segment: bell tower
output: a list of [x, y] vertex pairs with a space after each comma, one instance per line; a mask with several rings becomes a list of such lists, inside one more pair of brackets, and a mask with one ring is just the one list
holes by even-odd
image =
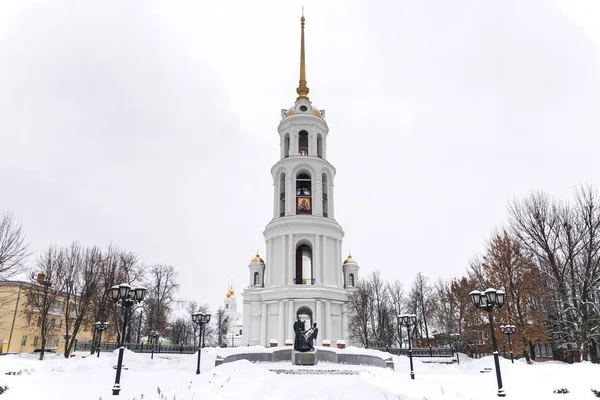
[[[325, 119], [325, 111], [314, 107], [308, 96], [309, 91], [306, 78], [305, 56], [304, 15], [301, 19], [300, 74], [296, 100], [291, 107], [281, 110], [281, 120], [278, 127], [280, 146], [279, 160], [270, 168], [273, 181], [273, 215], [264, 232], [266, 247], [266, 262], [254, 259], [249, 266], [251, 275], [250, 284], [243, 292], [244, 304], [243, 314], [244, 328], [243, 344], [266, 346], [275, 340], [280, 346], [294, 337], [292, 326], [297, 316], [317, 323], [320, 332], [318, 342], [327, 339], [333, 341], [347, 339], [347, 300], [349, 289], [341, 251], [344, 232], [335, 218], [334, 189], [335, 168], [327, 159], [326, 145], [329, 129]], [[358, 270], [358, 264], [352, 272], [355, 279]]]

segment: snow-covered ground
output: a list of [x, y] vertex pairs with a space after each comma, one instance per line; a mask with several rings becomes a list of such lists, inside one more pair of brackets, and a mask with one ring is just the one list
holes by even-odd
[[[152, 361], [149, 354], [126, 352], [124, 364], [128, 369], [123, 371], [121, 382], [122, 390], [119, 397], [112, 396], [111, 390], [115, 375], [116, 353], [102, 353], [99, 359], [82, 353], [68, 360], [59, 355], [50, 355], [41, 363], [34, 355], [10, 355], [0, 357], [0, 382], [10, 388], [0, 396], [0, 400], [76, 400], [117, 398], [132, 400], [172, 400], [231, 399], [290, 400], [323, 399], [368, 400], [388, 399], [401, 400], [471, 399], [476, 400], [497, 399], [495, 372], [481, 373], [484, 368], [493, 368], [493, 359], [489, 357], [478, 360], [464, 359], [460, 365], [450, 365], [426, 363], [417, 358], [414, 362], [416, 380], [410, 380], [408, 357], [394, 357], [396, 370], [322, 363], [316, 367], [322, 374], [299, 375], [277, 374], [269, 369], [293, 369], [289, 362], [254, 364], [243, 360], [213, 368], [217, 353], [225, 357], [241, 349], [206, 349], [202, 352], [202, 375], [195, 375], [196, 356], [156, 354]], [[527, 365], [521, 360], [512, 365], [508, 360], [500, 360], [507, 399], [595, 399], [591, 389], [600, 390], [600, 365], [585, 363], [570, 365], [554, 362], [546, 362]], [[352, 374], [325, 374], [325, 370], [348, 369]], [[568, 388], [569, 394], [552, 394], [554, 389]], [[5, 375], [15, 371], [17, 375]]]

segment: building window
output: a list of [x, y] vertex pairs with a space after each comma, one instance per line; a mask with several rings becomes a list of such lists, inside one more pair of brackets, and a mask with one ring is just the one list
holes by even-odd
[[349, 276], [349, 285], [350, 287], [354, 287], [354, 277], [353, 273], [350, 273]]
[[38, 316], [37, 321], [37, 326], [40, 327], [41, 325], [42, 320], [41, 316]]
[[294, 280], [296, 284], [312, 284], [314, 283], [312, 275], [312, 250], [310, 246], [304, 244], [297, 247], [296, 254], [296, 272]]
[[58, 329], [62, 328], [62, 324], [63, 322], [61, 318], [59, 321], [59, 324]]
[[29, 315], [27, 315], [25, 319], [25, 326], [30, 326], [31, 320], [31, 316]]
[[328, 217], [328, 186], [327, 175], [324, 173], [322, 176], [322, 203], [323, 215], [324, 217]]
[[229, 309], [229, 304], [226, 304], [226, 309]]
[[54, 329], [55, 325], [55, 319], [51, 319], [48, 325], [48, 329], [50, 330]]
[[254, 274], [254, 286], [259, 286], [259, 274], [260, 273], [256, 272]]
[[39, 337], [35, 336], [37, 337], [34, 337], [34, 339], [33, 343], [34, 347], [37, 347], [39, 342]]
[[283, 217], [285, 214], [285, 173], [282, 173], [280, 177], [279, 185], [280, 203], [279, 212], [280, 210], [280, 217]]
[[296, 181], [296, 191], [297, 205], [296, 214], [312, 214], [311, 199], [312, 201], [311, 190], [311, 176], [305, 173], [297, 174]]
[[299, 133], [299, 155], [307, 156], [308, 154], [309, 147], [308, 146], [309, 139], [308, 138], [308, 134], [306, 131], [302, 131], [300, 132]]
[[59, 346], [60, 338], [57, 338], [56, 341], [55, 346], [58, 347]]
[[26, 346], [27, 336], [25, 335], [23, 336], [22, 337], [21, 346], [24, 347], [22, 346]]
[[44, 347], [48, 348], [52, 346], [52, 337], [48, 337], [46, 342], [46, 346]]
[[239, 330], [239, 335], [242, 335], [242, 329]]

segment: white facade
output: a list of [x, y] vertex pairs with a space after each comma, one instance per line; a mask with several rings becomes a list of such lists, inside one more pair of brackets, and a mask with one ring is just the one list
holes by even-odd
[[257, 255], [249, 265], [249, 286], [243, 291], [243, 345], [267, 345], [274, 340], [280, 345], [293, 338], [293, 322], [298, 314], [310, 323], [316, 323], [319, 329], [318, 344], [326, 339], [332, 341], [347, 340], [348, 306], [348, 291], [357, 279], [358, 266], [353, 259], [342, 260], [342, 250], [343, 230], [335, 219], [334, 190], [335, 167], [326, 160], [326, 145], [329, 129], [324, 119], [325, 112], [314, 107], [307, 96], [308, 92], [304, 75], [304, 36], [302, 19], [301, 62], [299, 95], [293, 107], [281, 111], [282, 119], [278, 128], [281, 151], [279, 160], [271, 169], [273, 180], [273, 218], [264, 230], [266, 246], [266, 263]]
[[225, 340], [226, 346], [240, 346], [242, 343], [242, 334], [243, 330], [241, 313], [237, 309], [237, 300], [232, 286], [231, 284], [224, 300], [223, 308], [226, 316], [229, 322], [229, 328]]

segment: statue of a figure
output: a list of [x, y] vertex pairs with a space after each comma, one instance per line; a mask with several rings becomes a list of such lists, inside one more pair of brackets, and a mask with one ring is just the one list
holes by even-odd
[[299, 316], [297, 316], [297, 320], [295, 321], [293, 326], [295, 334], [294, 347], [295, 351], [303, 352], [312, 351], [314, 350], [313, 341], [317, 338], [318, 332], [317, 324], [315, 322], [310, 329], [306, 330], [304, 321], [300, 320]]
[[313, 341], [316, 340], [318, 334], [318, 330], [317, 325], [315, 322], [312, 327], [310, 329], [306, 331], [304, 335], [305, 337], [305, 341], [307, 349], [306, 351], [312, 351], [314, 350]]
[[305, 326], [304, 321], [300, 320], [300, 316], [297, 316], [297, 320], [294, 323], [293, 328], [295, 333], [294, 346], [294, 351], [304, 351], [305, 345], [305, 336], [304, 338]]

